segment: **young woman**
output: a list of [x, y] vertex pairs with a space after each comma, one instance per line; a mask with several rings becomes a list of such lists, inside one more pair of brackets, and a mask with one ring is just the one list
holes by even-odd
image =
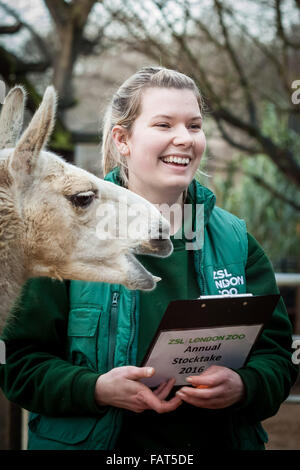
[[[193, 209], [193, 227], [196, 233], [204, 229], [204, 244], [196, 249], [187, 251], [183, 227], [182, 219], [175, 218], [171, 224], [174, 252], [166, 259], [139, 255], [140, 260], [149, 271], [163, 278], [152, 292], [130, 291], [119, 285], [89, 283], [74, 281], [61, 283], [43, 279], [30, 281], [24, 290], [21, 304], [14, 327], [6, 332], [7, 364], [0, 369], [0, 383], [8, 398], [31, 411], [29, 426], [29, 449], [97, 449], [172, 450], [217, 448], [232, 449], [263, 449], [267, 437], [259, 421], [275, 414], [296, 379], [297, 370], [291, 361], [291, 327], [282, 299], [245, 366], [238, 370], [213, 365], [200, 375], [191, 376], [189, 385], [174, 390], [173, 378], [152, 391], [140, 380], [155, 374], [154, 369], [139, 366], [170, 300], [197, 298], [201, 295], [220, 294], [214, 279], [214, 271], [224, 270], [243, 281], [236, 287], [236, 293], [269, 294], [278, 292], [272, 268], [261, 247], [247, 231], [243, 221], [215, 206], [215, 198], [212, 192], [195, 181], [194, 177], [205, 148], [205, 138], [202, 126], [203, 114], [201, 95], [192, 79], [175, 71], [157, 67], [147, 67], [130, 77], [115, 94], [105, 116], [103, 136], [103, 166], [106, 179], [128, 188], [155, 204], [168, 206], [190, 204]], [[197, 219], [196, 204], [204, 206], [204, 221]], [[202, 384], [209, 388], [196, 388]]]

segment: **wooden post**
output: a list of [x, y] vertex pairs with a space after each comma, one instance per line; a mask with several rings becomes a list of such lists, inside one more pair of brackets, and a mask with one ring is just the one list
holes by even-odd
[[8, 401], [0, 389], [0, 450], [21, 450], [21, 437], [22, 431], [21, 427], [22, 423], [22, 416], [20, 407]]
[[8, 403], [1, 390], [0, 388], [0, 450], [9, 450], [8, 435], [9, 422], [8, 415], [9, 417], [8, 410]]

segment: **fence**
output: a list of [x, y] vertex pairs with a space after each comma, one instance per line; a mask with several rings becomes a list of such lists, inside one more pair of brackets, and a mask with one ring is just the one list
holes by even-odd
[[300, 286], [300, 273], [277, 273], [275, 274], [277, 285], [280, 287], [288, 286], [289, 287], [295, 287]]

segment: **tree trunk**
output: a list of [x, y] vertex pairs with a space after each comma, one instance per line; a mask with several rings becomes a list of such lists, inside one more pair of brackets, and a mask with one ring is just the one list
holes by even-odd
[[73, 53], [72, 49], [74, 37], [74, 28], [72, 23], [68, 22], [64, 27], [59, 28], [59, 32], [61, 48], [56, 60], [54, 60], [54, 66], [53, 83], [57, 91], [60, 98], [60, 108], [65, 108], [69, 106], [73, 103], [74, 99], [72, 83], [73, 61]]
[[0, 389], [0, 450], [21, 450], [22, 420], [22, 413], [20, 407], [8, 401]]

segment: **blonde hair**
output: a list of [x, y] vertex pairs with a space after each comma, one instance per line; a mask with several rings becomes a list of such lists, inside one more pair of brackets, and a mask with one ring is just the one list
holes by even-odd
[[161, 67], [144, 67], [125, 81], [120, 87], [114, 95], [105, 113], [103, 122], [102, 145], [102, 167], [104, 176], [116, 167], [120, 167], [120, 178], [122, 183], [126, 188], [128, 185], [128, 170], [126, 157], [122, 156], [117, 149], [112, 137], [112, 130], [115, 125], [121, 125], [130, 133], [133, 125], [140, 112], [142, 92], [147, 88], [166, 88], [189, 89], [194, 92], [198, 102], [201, 113], [203, 109], [203, 102], [200, 92], [193, 79], [177, 71]]

